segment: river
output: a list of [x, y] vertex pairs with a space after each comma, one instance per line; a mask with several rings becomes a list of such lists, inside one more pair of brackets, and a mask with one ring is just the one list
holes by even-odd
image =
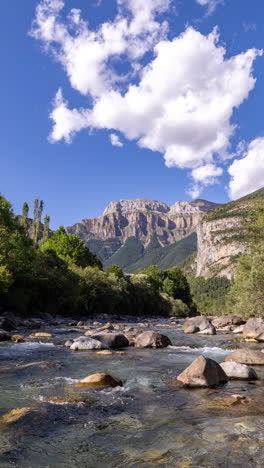
[[[0, 343], [0, 416], [16, 408], [30, 408], [25, 416], [13, 423], [0, 425], [0, 468], [77, 468], [176, 467], [181, 468], [194, 467], [249, 468], [264, 467], [264, 408], [262, 404], [264, 395], [264, 367], [254, 367], [260, 379], [255, 382], [233, 381], [214, 389], [186, 389], [171, 384], [170, 380], [181, 372], [200, 354], [220, 362], [240, 344], [234, 343], [234, 334], [219, 334], [215, 336], [184, 335], [178, 327], [162, 320], [155, 328], [170, 337], [173, 346], [163, 349], [141, 349], [127, 348], [124, 355], [99, 356], [94, 351], [80, 352], [71, 351], [62, 345], [67, 339], [77, 337], [82, 334], [60, 326], [43, 329], [54, 336], [50, 339], [32, 339], [29, 343]], [[113, 389], [98, 389], [76, 388], [74, 384], [88, 375], [97, 372], [106, 372], [121, 379], [124, 385]], [[260, 400], [259, 408], [245, 405], [223, 408], [214, 404], [215, 399], [233, 394], [241, 394]]]

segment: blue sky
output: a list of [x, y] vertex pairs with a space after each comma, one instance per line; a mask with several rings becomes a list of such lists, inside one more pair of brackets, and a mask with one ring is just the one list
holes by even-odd
[[[263, 1], [227, 0], [217, 3], [211, 0], [144, 0], [144, 13], [138, 0], [103, 0], [65, 0], [64, 9], [61, 1], [10, 0], [2, 5], [0, 41], [2, 63], [1, 74], [1, 157], [0, 190], [12, 202], [15, 212], [20, 212], [24, 200], [32, 206], [35, 196], [43, 199], [53, 227], [73, 224], [81, 219], [98, 216], [111, 200], [140, 197], [157, 199], [171, 204], [178, 200], [190, 200], [195, 196], [218, 202], [226, 202], [264, 185], [264, 58], [260, 51], [264, 48]], [[73, 8], [74, 12], [70, 23], [67, 17]], [[217, 25], [218, 33], [211, 34]], [[95, 44], [97, 48], [91, 63]], [[221, 46], [226, 53], [219, 53]]]

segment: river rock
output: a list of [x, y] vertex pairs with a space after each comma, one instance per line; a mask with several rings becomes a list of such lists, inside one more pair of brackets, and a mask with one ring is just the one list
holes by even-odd
[[24, 343], [25, 341], [25, 339], [20, 335], [12, 335], [11, 337], [11, 341], [15, 343]]
[[244, 325], [241, 325], [232, 329], [233, 334], [242, 334], [244, 329]]
[[[203, 316], [199, 316], [195, 317], [186, 319], [183, 325], [183, 332], [186, 333], [195, 333], [210, 328], [211, 325], [207, 318]], [[193, 329], [195, 331], [190, 331]]]
[[243, 364], [260, 365], [264, 365], [264, 353], [258, 350], [255, 350], [247, 348], [243, 348], [237, 350], [230, 355], [225, 358], [225, 362], [234, 361], [232, 362], [237, 362]]
[[0, 329], [6, 331], [10, 331], [16, 328], [16, 325], [14, 321], [8, 318], [4, 317], [0, 317]]
[[123, 384], [121, 380], [108, 374], [104, 373], [98, 373], [90, 375], [89, 376], [81, 380], [77, 386], [100, 386], [109, 387], [123, 386]]
[[150, 331], [146, 331], [137, 336], [134, 344], [136, 348], [163, 348], [168, 346], [172, 344], [170, 340], [167, 336], [162, 334], [158, 332]]
[[29, 336], [36, 338], [51, 338], [53, 335], [49, 333], [41, 332], [36, 332], [38, 333], [33, 333]]
[[11, 340], [11, 336], [7, 331], [1, 330], [0, 330], [0, 342], [6, 341], [10, 341]]
[[210, 336], [211, 335], [216, 335], [216, 331], [215, 327], [214, 327], [210, 325], [209, 327], [203, 330], [198, 332], [198, 334]]
[[18, 409], [14, 409], [0, 417], [0, 424], [11, 424], [17, 421], [22, 418], [27, 414], [33, 410], [30, 408], [20, 408]]
[[228, 379], [224, 371], [219, 364], [215, 361], [203, 356], [199, 356], [177, 377], [177, 381], [178, 381], [185, 386], [190, 387], [208, 387], [218, 385], [222, 383], [226, 383]]
[[74, 342], [73, 340], [67, 340], [64, 344], [65, 347], [70, 348], [71, 346]]
[[122, 334], [118, 333], [98, 333], [100, 334], [93, 335], [92, 338], [96, 340], [98, 340], [107, 348], [121, 348], [129, 346], [129, 342], [127, 338]]
[[70, 350], [79, 351], [89, 350], [98, 349], [104, 349], [108, 347], [106, 344], [96, 339], [87, 337], [80, 337], [74, 341], [70, 346]]
[[246, 321], [242, 318], [238, 316], [232, 315], [226, 315], [228, 316], [223, 316], [217, 317], [212, 320], [212, 324], [216, 329], [221, 328], [225, 328], [231, 326], [238, 326], [244, 324]]
[[249, 339], [254, 339], [258, 341], [264, 341], [264, 319], [260, 318], [250, 318], [246, 323], [244, 327], [243, 333], [243, 337]]
[[248, 366], [249, 365], [241, 364], [236, 362], [228, 361], [230, 362], [226, 362], [220, 363], [221, 368], [223, 369], [229, 379], [248, 380], [256, 380], [259, 378], [258, 377], [254, 369]]

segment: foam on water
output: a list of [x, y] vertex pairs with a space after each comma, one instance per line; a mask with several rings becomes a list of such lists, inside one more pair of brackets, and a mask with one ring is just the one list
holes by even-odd
[[172, 349], [179, 352], [180, 353], [188, 353], [207, 354], [228, 354], [232, 352], [233, 351], [223, 349], [219, 347], [209, 347], [205, 346], [205, 347], [194, 348], [187, 346], [169, 346], [168, 349]]
[[42, 346], [45, 347], [53, 347], [56, 345], [53, 343], [47, 342], [43, 342], [39, 341], [41, 342], [32, 342], [18, 343], [13, 345], [13, 348], [25, 349], [24, 350], [37, 348]]
[[70, 377], [65, 377], [59, 376], [61, 377], [55, 377], [54, 380], [58, 380], [58, 381], [62, 380], [71, 385], [71, 384], [75, 384], [79, 382], [80, 379], [74, 379]]

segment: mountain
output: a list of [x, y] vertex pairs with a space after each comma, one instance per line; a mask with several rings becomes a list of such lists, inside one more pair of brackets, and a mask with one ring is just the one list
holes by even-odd
[[238, 200], [222, 205], [211, 211], [205, 214], [201, 222], [197, 228], [198, 243], [197, 264], [197, 276], [209, 277], [216, 276], [224, 276], [230, 279], [232, 278], [237, 257], [247, 251], [248, 247], [247, 237], [243, 228], [243, 223], [249, 216], [255, 210], [264, 206], [264, 188], [263, 188]]
[[[75, 234], [82, 238], [91, 251], [97, 254], [105, 266], [116, 263], [127, 271], [133, 271], [153, 263], [167, 266], [172, 266], [181, 261], [189, 254], [196, 250], [196, 236], [189, 236], [195, 232], [204, 214], [220, 205], [204, 200], [198, 199], [191, 202], [178, 201], [171, 206], [156, 200], [140, 199], [112, 201], [104, 211], [102, 216], [91, 219], [85, 219], [68, 228], [66, 232]], [[178, 242], [186, 238], [186, 242]]]

